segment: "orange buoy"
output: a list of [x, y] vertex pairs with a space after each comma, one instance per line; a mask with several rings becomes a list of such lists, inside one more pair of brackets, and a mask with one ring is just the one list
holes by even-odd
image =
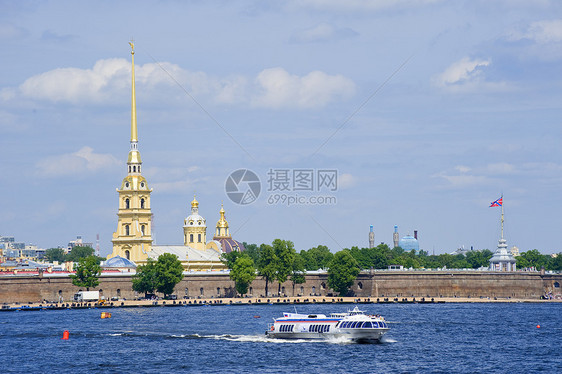
[[538, 328], [541, 328], [541, 326], [539, 325], [535, 326]]
[[69, 340], [69, 331], [67, 330], [66, 329], [63, 333], [62, 341], [63, 340]]
[[101, 314], [101, 318], [103, 319], [107, 318], [111, 318], [111, 313], [107, 312], [102, 312]]

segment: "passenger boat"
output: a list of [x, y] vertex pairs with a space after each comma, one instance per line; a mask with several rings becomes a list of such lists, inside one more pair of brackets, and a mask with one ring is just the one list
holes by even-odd
[[380, 341], [383, 335], [390, 330], [384, 318], [378, 315], [367, 315], [356, 307], [353, 310], [342, 313], [333, 313], [328, 316], [321, 314], [312, 314], [284, 313], [283, 317], [274, 319], [274, 323], [270, 323], [266, 332], [267, 336], [272, 338], [293, 339], [318, 339], [343, 338], [355, 341]]

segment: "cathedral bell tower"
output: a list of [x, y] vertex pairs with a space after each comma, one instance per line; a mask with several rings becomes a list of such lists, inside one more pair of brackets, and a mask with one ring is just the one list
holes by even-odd
[[229, 226], [227, 221], [225, 217], [225, 211], [223, 206], [221, 206], [221, 210], [219, 211], [220, 215], [220, 219], [217, 223], [215, 233], [213, 240], [218, 240], [224, 238], [231, 238], [229, 231]]
[[194, 199], [191, 203], [191, 213], [184, 221], [184, 245], [199, 250], [206, 250], [206, 220], [199, 214], [198, 209], [199, 204], [194, 195]]
[[117, 230], [113, 234], [113, 252], [107, 258], [120, 256], [136, 262], [144, 262], [147, 258], [147, 252], [151, 251], [153, 239], [151, 235], [152, 223], [152, 213], [150, 207], [150, 194], [153, 190], [148, 187], [146, 179], [141, 174], [141, 168], [142, 164], [138, 144], [136, 112], [135, 83], [134, 56], [134, 44], [130, 41], [132, 60], [132, 90], [131, 113], [131, 132], [130, 149], [127, 162], [127, 175], [123, 180], [121, 186], [117, 190], [119, 197], [119, 205]]

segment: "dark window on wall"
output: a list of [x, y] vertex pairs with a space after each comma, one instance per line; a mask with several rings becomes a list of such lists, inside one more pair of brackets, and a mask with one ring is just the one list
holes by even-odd
[[141, 198], [140, 203], [141, 210], [142, 209], [144, 209], [145, 202], [144, 198]]
[[129, 198], [126, 198], [125, 201], [125, 209], [129, 209], [130, 207], [130, 202]]

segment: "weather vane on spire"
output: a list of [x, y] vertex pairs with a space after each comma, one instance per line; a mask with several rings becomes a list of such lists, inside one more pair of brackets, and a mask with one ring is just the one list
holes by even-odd
[[132, 40], [129, 42], [129, 46], [130, 45], [132, 50], [131, 53], [132, 54], [134, 54], [134, 39], [130, 39]]

